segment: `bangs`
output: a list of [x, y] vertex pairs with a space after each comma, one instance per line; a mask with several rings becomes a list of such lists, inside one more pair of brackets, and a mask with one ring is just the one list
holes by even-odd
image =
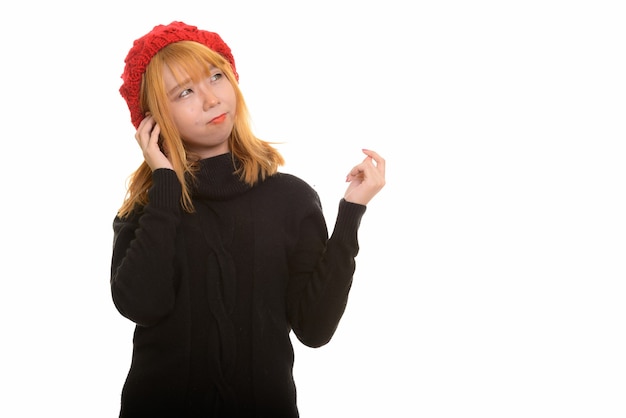
[[182, 41], [170, 45], [162, 50], [163, 54], [162, 58], [164, 63], [171, 71], [179, 85], [190, 79], [194, 82], [198, 82], [210, 75], [212, 66], [222, 71], [230, 65], [221, 55], [198, 43], [191, 41]]

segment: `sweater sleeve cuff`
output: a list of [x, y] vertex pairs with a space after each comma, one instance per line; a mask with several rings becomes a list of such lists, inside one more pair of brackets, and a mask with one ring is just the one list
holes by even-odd
[[359, 228], [361, 220], [366, 210], [366, 206], [359, 204], [349, 202], [342, 198], [340, 202], [334, 230], [332, 235], [334, 239], [345, 240], [349, 242], [357, 242], [357, 232]]
[[150, 204], [155, 207], [166, 209], [176, 209], [180, 207], [180, 200], [182, 193], [182, 187], [175, 172], [170, 169], [157, 169], [152, 174], [153, 184], [148, 193]]

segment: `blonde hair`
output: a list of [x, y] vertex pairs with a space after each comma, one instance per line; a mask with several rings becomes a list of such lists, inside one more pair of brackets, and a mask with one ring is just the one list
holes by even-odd
[[[241, 162], [235, 172], [242, 181], [252, 186], [261, 180], [276, 173], [284, 163], [282, 155], [268, 142], [257, 138], [252, 132], [249, 113], [235, 75], [228, 61], [219, 54], [199, 43], [191, 41], [181, 41], [170, 44], [162, 49], [152, 58], [143, 75], [140, 92], [140, 106], [143, 114], [150, 112], [161, 129], [160, 142], [166, 150], [175, 172], [182, 186], [181, 207], [188, 212], [194, 212], [191, 196], [191, 182], [194, 181], [198, 158], [187, 151], [181, 136], [170, 115], [163, 78], [163, 68], [167, 66], [179, 82], [188, 75], [195, 83], [209, 74], [211, 65], [221, 70], [234, 88], [236, 99], [236, 110], [233, 129], [229, 138], [229, 147], [233, 157]], [[148, 191], [152, 184], [152, 171], [144, 160], [137, 170], [129, 176], [128, 186], [125, 199], [117, 215], [121, 217], [127, 216], [134, 210], [148, 203]]]

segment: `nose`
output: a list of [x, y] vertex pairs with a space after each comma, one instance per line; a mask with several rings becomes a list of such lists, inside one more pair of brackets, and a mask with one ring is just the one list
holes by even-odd
[[201, 88], [201, 92], [203, 104], [203, 110], [208, 110], [220, 103], [219, 102], [219, 98], [215, 94], [210, 86], [204, 86]]

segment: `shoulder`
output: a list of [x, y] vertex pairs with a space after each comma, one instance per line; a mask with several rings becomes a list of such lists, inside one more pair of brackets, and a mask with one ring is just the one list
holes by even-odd
[[307, 189], [314, 190], [306, 181], [299, 177], [289, 173], [282, 172], [278, 172], [270, 177], [268, 179], [286, 187], [291, 187], [301, 189]]
[[314, 188], [307, 182], [301, 178], [289, 173], [279, 172], [269, 178], [268, 179], [268, 183], [273, 187], [279, 188], [282, 191], [297, 195], [302, 197], [307, 196], [318, 199], [318, 194]]
[[321, 204], [319, 196], [316, 190], [308, 183], [304, 180], [292, 174], [279, 172], [267, 178], [256, 187], [257, 191], [263, 194], [266, 199], [270, 199], [276, 205], [285, 204], [293, 210], [297, 208], [312, 207], [320, 208]]

